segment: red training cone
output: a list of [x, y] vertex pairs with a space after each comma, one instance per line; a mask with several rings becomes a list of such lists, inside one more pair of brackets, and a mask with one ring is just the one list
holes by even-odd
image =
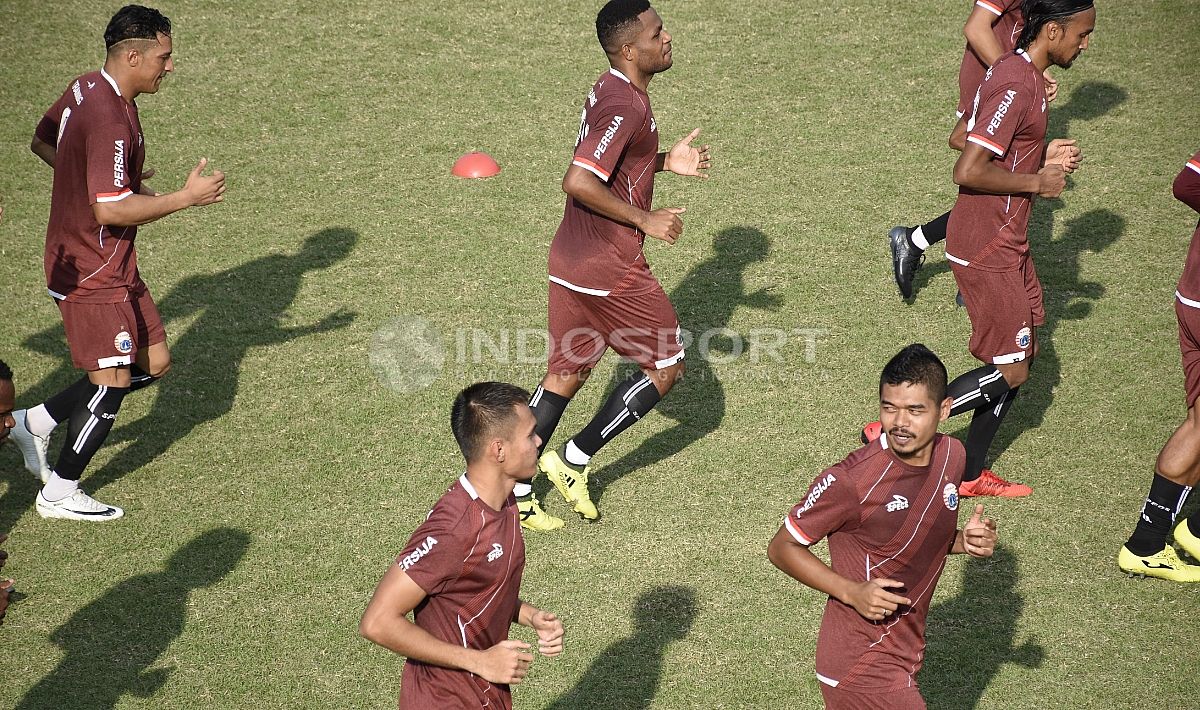
[[452, 175], [463, 178], [486, 178], [496, 175], [501, 172], [501, 168], [491, 156], [482, 152], [470, 152], [457, 159], [452, 169]]

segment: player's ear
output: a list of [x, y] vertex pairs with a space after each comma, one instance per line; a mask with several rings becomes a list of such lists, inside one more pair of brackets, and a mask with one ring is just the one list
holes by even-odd
[[945, 421], [949, 418], [951, 409], [953, 404], [953, 399], [949, 397], [944, 398], [939, 407], [939, 422]]
[[504, 463], [506, 456], [506, 442], [500, 439], [493, 439], [490, 443], [488, 449], [489, 456], [499, 463]]

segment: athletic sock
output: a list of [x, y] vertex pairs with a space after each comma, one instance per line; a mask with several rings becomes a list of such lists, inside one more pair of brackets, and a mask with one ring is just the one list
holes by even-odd
[[638, 371], [622, 382], [614, 389], [606, 402], [583, 430], [568, 443], [575, 445], [587, 457], [593, 456], [606, 444], [654, 408], [661, 398], [653, 382], [644, 372]]
[[33, 434], [40, 437], [48, 437], [58, 423], [69, 417], [80, 398], [86, 394], [93, 386], [86, 375], [40, 404], [29, 409], [26, 416], [26, 428]]
[[922, 252], [929, 248], [929, 243], [924, 234], [923, 226], [917, 226], [909, 236], [910, 243], [916, 248]]
[[1187, 526], [1192, 535], [1200, 538], [1200, 514], [1192, 514], [1187, 520]]
[[1134, 531], [1125, 545], [1134, 554], [1140, 556], [1150, 556], [1160, 551], [1166, 546], [1166, 540], [1177, 515], [1186, 501], [1191, 488], [1175, 482], [1155, 473], [1145, 502]]
[[[918, 230], [921, 234], [923, 239], [926, 243], [922, 250], [927, 249], [929, 245], [940, 242], [945, 240], [947, 235], [947, 228], [950, 212], [946, 212], [933, 220], [919, 227]], [[916, 245], [915, 233], [913, 242]]]
[[591, 455], [583, 452], [577, 445], [574, 440], [569, 440], [564, 447], [564, 458], [568, 464], [575, 466], [585, 466], [590, 463]]
[[59, 501], [72, 495], [79, 486], [79, 480], [61, 478], [56, 472], [52, 472], [41, 492], [43, 498], [48, 501], [53, 502]]
[[[539, 457], [544, 451], [553, 434], [570, 399], [547, 390], [540, 384], [535, 390], [529, 402], [529, 406], [535, 418], [535, 431], [541, 440], [541, 444], [538, 450]], [[532, 496], [532, 478], [519, 480], [514, 487], [514, 495], [519, 499], [527, 499]]]
[[993, 406], [986, 405], [976, 409], [969, 428], [966, 443], [966, 463], [963, 479], [963, 483], [978, 479], [984, 467], [989, 448], [1005, 416], [1011, 408], [1020, 388], [1012, 388]]
[[78, 481], [84, 469], [102, 445], [113, 425], [123, 399], [129, 389], [92, 384], [90, 393], [80, 399], [68, 420], [67, 436], [61, 453], [53, 470], [61, 478]]
[[989, 406], [994, 402], [998, 402], [1010, 389], [1002, 374], [992, 365], [985, 365], [960, 375], [947, 386], [946, 394], [953, 400], [950, 417], [966, 412]]
[[152, 376], [136, 364], [130, 364], [131, 384], [127, 391], [132, 392], [145, 388], [157, 382], [160, 378]]

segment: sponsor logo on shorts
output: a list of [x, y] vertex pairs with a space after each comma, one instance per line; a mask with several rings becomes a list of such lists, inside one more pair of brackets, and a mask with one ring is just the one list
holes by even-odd
[[409, 569], [416, 563], [430, 552], [433, 546], [437, 544], [437, 540], [431, 536], [427, 536], [427, 538], [415, 548], [413, 552], [404, 557], [400, 562], [400, 566], [405, 570]]
[[501, 557], [504, 553], [502, 546], [498, 543], [493, 543], [492, 549], [487, 556], [487, 561], [492, 562]]
[[1016, 333], [1015, 342], [1019, 348], [1026, 349], [1030, 346], [1032, 339], [1032, 330], [1028, 327], [1023, 327]]
[[946, 507], [951, 511], [955, 511], [958, 506], [959, 498], [957, 488], [954, 483], [947, 483], [943, 489], [943, 500]]
[[132, 338], [129, 332], [123, 330], [116, 335], [114, 339], [114, 346], [119, 353], [128, 354], [133, 351], [133, 343]]
[[808, 495], [802, 507], [796, 512], [797, 518], [811, 508], [819, 499], [824, 492], [829, 488], [831, 484], [837, 480], [834, 475], [830, 473], [816, 483]]
[[900, 495], [893, 495], [893, 501], [887, 503], [886, 508], [887, 512], [893, 512], [909, 508], [909, 503], [907, 499]]

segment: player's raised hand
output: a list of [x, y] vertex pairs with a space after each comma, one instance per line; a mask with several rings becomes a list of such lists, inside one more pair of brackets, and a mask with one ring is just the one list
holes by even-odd
[[1066, 174], [1060, 165], [1055, 164], [1051, 165], [1046, 165], [1038, 171], [1039, 179], [1038, 195], [1042, 197], [1051, 199], [1059, 197], [1065, 188], [1066, 184]]
[[210, 175], [204, 176], [202, 172], [208, 164], [207, 158], [201, 158], [197, 166], [191, 171], [183, 188], [191, 198], [190, 202], [191, 206], [204, 206], [222, 201], [225, 190], [225, 176], [223, 172], [215, 169]]
[[910, 599], [887, 590], [903, 588], [904, 582], [883, 578], [877, 578], [853, 585], [849, 594], [849, 602], [861, 616], [872, 621], [879, 621], [896, 611], [900, 605], [911, 605]]
[[1043, 74], [1046, 97], [1047, 102], [1053, 102], [1057, 96], [1058, 90], [1058, 81], [1051, 76], [1049, 69], [1046, 69]]
[[984, 505], [976, 504], [974, 512], [962, 530], [963, 548], [966, 553], [974, 557], [986, 558], [992, 556], [997, 538], [997, 526], [995, 520], [983, 517]]
[[1083, 154], [1076, 141], [1072, 139], [1054, 139], [1047, 145], [1044, 162], [1045, 165], [1057, 164], [1066, 172], [1071, 173], [1075, 171], [1083, 160]]
[[538, 610], [530, 618], [530, 626], [537, 632], [539, 653], [544, 656], [555, 656], [561, 653], [563, 649], [564, 628], [561, 621], [554, 613]]
[[526, 675], [534, 656], [526, 651], [531, 648], [527, 643], [514, 639], [507, 639], [482, 652], [481, 659], [474, 672], [489, 682], [496, 684], [519, 684]]
[[664, 162], [664, 169], [679, 175], [699, 177], [705, 179], [709, 178], [707, 171], [711, 165], [710, 154], [710, 148], [707, 144], [697, 147], [691, 145], [692, 141], [699, 135], [701, 129], [697, 128], [675, 144], [668, 153]]
[[661, 208], [649, 212], [639, 226], [646, 235], [666, 242], [673, 245], [684, 230], [682, 221], [678, 216], [685, 212], [687, 208]]

